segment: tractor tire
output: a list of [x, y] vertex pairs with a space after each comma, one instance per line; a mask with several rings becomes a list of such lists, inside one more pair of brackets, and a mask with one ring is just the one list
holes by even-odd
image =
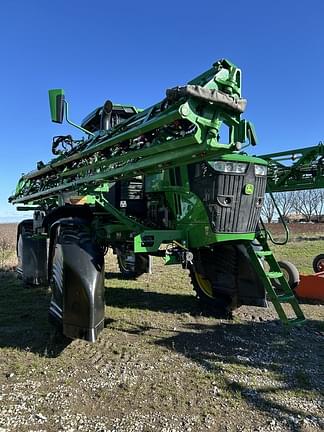
[[[195, 263], [195, 257], [192, 264], [189, 267], [189, 273], [194, 291], [202, 309], [215, 317], [228, 319], [232, 318], [232, 311], [235, 307], [235, 289], [236, 269], [236, 254], [234, 249], [229, 247], [221, 247], [216, 253], [212, 252], [207, 249], [193, 252], [193, 256], [198, 258]], [[213, 267], [214, 271], [210, 271]]]
[[221, 295], [216, 297], [211, 294], [211, 281], [205, 278], [199, 273], [195, 272], [192, 266], [190, 266], [189, 269], [191, 281], [194, 291], [202, 309], [209, 314], [218, 318], [223, 318], [228, 319], [232, 318], [232, 314], [229, 307], [231, 302], [229, 298], [225, 296]]
[[31, 219], [26, 219], [19, 223], [17, 230], [16, 251], [17, 259], [18, 263], [16, 269], [17, 276], [19, 279], [23, 279], [23, 237], [29, 235], [31, 235], [33, 230], [33, 220]]
[[51, 298], [49, 312], [49, 318], [50, 322], [63, 332], [63, 286], [64, 282], [63, 265], [63, 256], [61, 248], [60, 249], [58, 240], [59, 234], [59, 224], [56, 227], [52, 229], [52, 236], [50, 244], [49, 269], [49, 284], [51, 291]]
[[[283, 274], [289, 285], [292, 290], [296, 289], [300, 281], [300, 277], [298, 269], [290, 262], [288, 261], [278, 261], [278, 264]], [[278, 280], [273, 278], [272, 282], [273, 286], [277, 289], [280, 289], [280, 284]]]
[[119, 270], [121, 274], [124, 279], [134, 279], [140, 276], [145, 273], [151, 273], [151, 258], [148, 254], [132, 253], [125, 253], [120, 250], [116, 248], [117, 259]]
[[80, 219], [75, 218], [58, 221], [52, 226], [50, 236], [51, 240], [50, 247], [49, 280], [52, 293], [49, 312], [49, 318], [52, 323], [56, 324], [65, 336], [71, 339], [80, 338], [93, 343], [104, 326], [104, 259], [102, 250], [92, 239], [89, 227], [86, 222]]
[[323, 272], [324, 270], [324, 254], [318, 254], [314, 259], [312, 265], [313, 265], [313, 269], [315, 273]]

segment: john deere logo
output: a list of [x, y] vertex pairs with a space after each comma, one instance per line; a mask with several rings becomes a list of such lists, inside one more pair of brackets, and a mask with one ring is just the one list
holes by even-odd
[[253, 193], [254, 189], [254, 185], [252, 184], [246, 184], [244, 188], [244, 193], [248, 195], [254, 194]]

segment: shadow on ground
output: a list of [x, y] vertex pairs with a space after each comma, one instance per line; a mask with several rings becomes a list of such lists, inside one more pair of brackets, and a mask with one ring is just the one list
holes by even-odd
[[106, 288], [105, 295], [106, 305], [114, 307], [156, 311], [170, 313], [184, 313], [201, 314], [201, 311], [194, 296], [186, 294], [175, 294], [155, 292], [148, 291], [140, 288], [112, 287], [114, 288]]
[[[149, 326], [127, 323], [131, 328], [121, 330], [132, 334], [154, 336], [153, 343], [174, 351], [195, 362], [209, 374], [215, 375], [215, 382], [222, 382], [223, 387], [220, 394], [230, 392], [232, 400], [238, 399], [243, 401], [253, 408], [270, 416], [287, 425], [291, 431], [303, 431], [301, 419], [312, 415], [316, 417], [316, 413], [306, 408], [300, 408], [299, 404], [313, 398], [320, 399], [320, 395], [324, 390], [324, 322], [317, 320], [308, 320], [304, 326], [289, 328], [282, 325], [279, 320], [257, 321], [223, 321], [214, 321], [215, 324], [197, 323], [180, 324], [172, 336], [159, 338], [156, 325]], [[106, 304], [113, 307], [176, 313], [189, 313], [193, 315], [202, 315], [194, 296], [165, 293], [149, 292], [144, 289], [116, 288], [106, 288]], [[290, 404], [291, 396], [295, 402]], [[111, 328], [115, 328], [114, 322]]]
[[[302, 426], [298, 422], [298, 416], [302, 417], [315, 415], [315, 413], [290, 406], [289, 399], [291, 394], [303, 401], [309, 397], [309, 392], [314, 391], [318, 394], [317, 399], [324, 390], [324, 346], [323, 322], [310, 319], [304, 327], [297, 327], [290, 329], [285, 328], [277, 321], [234, 323], [220, 323], [216, 325], [194, 324], [187, 325], [176, 335], [156, 341], [157, 344], [179, 353], [196, 363], [209, 373], [220, 379], [225, 393], [229, 391], [235, 399], [243, 399], [247, 404], [260, 411], [268, 414], [289, 425], [290, 430], [297, 431], [302, 430]], [[278, 397], [278, 391], [283, 397]], [[249, 384], [254, 381], [253, 385]]]
[[48, 321], [48, 310], [50, 299], [50, 295], [48, 287], [24, 287], [21, 280], [17, 279], [16, 275], [14, 271], [4, 271], [0, 270], [0, 348], [9, 347], [36, 353], [42, 356], [53, 357], [58, 356], [70, 341], [62, 337]]

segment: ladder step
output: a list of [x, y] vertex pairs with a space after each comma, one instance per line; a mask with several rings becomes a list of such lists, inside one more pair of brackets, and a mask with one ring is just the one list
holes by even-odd
[[282, 294], [277, 296], [278, 300], [282, 303], [288, 303], [292, 301], [296, 300], [295, 296], [291, 294]]
[[281, 272], [265, 272], [266, 276], [270, 279], [275, 279], [279, 278], [283, 276], [283, 273]]
[[[269, 248], [265, 237], [260, 236], [258, 239], [261, 247], [256, 251], [251, 243], [247, 248], [247, 251], [250, 257], [251, 262], [257, 272], [262, 278], [266, 292], [274, 307], [281, 321], [288, 326], [293, 326], [305, 323], [306, 321], [302, 310], [299, 305], [298, 301], [285, 278], [272, 252]], [[294, 317], [288, 317], [283, 304], [288, 302], [294, 314]], [[276, 284], [281, 286], [280, 294], [276, 292], [276, 288], [272, 284], [272, 279], [278, 279]], [[259, 258], [264, 257], [269, 266], [266, 272]]]
[[298, 317], [296, 318], [292, 318], [288, 319], [288, 325], [295, 325], [304, 324], [306, 321], [307, 320], [303, 317]]
[[273, 255], [271, 251], [255, 251], [255, 254], [260, 257], [266, 256], [270, 256]]

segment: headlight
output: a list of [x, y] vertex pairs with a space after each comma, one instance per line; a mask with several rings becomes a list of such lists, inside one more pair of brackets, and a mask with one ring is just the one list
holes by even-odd
[[263, 165], [257, 165], [253, 166], [255, 167], [255, 174], [261, 176], [266, 176], [267, 174], [267, 167]]
[[222, 161], [209, 161], [209, 163], [212, 167], [214, 170], [226, 173], [235, 173], [240, 174], [245, 173], [247, 168], [247, 164], [245, 163], [238, 162]]

